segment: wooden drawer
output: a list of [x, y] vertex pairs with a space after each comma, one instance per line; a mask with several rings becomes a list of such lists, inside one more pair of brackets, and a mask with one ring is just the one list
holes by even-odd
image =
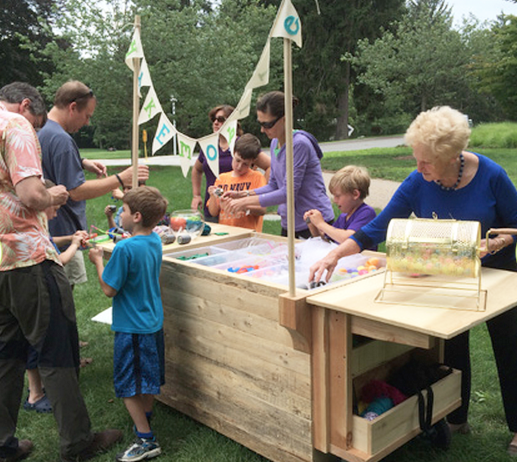
[[[369, 456], [368, 460], [374, 461], [380, 459], [415, 436], [420, 433], [417, 395], [409, 398], [397, 406], [391, 409], [371, 422], [359, 416], [353, 415], [353, 427], [352, 446], [357, 450], [364, 452]], [[460, 392], [461, 372], [454, 370], [451, 374], [435, 383], [432, 387], [434, 393], [433, 424], [459, 406], [461, 402]], [[423, 391], [425, 398], [428, 392]]]

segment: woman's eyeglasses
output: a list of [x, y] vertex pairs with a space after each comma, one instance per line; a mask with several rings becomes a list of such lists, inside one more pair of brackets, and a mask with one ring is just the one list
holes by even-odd
[[266, 121], [262, 122], [257, 120], [257, 121], [262, 127], [266, 129], [270, 129], [274, 127], [275, 125], [283, 116], [279, 116], [281, 117], [277, 117], [275, 120], [271, 121]]
[[218, 116], [216, 117], [212, 117], [212, 123], [216, 122], [216, 121], [222, 124], [223, 123], [227, 120], [226, 117], [222, 116]]

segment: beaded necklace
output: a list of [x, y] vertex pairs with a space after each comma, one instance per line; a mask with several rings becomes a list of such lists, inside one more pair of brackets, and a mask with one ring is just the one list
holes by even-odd
[[436, 180], [436, 182], [440, 187], [442, 190], [447, 191], [455, 190], [459, 185], [461, 181], [465, 165], [465, 159], [462, 153], [461, 152], [459, 156], [460, 160], [460, 166], [458, 174], [457, 180], [453, 186], [451, 187], [447, 187], [443, 185], [440, 181], [441, 180]]

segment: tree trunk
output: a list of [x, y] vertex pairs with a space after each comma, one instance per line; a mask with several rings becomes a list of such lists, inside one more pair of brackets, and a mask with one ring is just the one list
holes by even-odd
[[345, 85], [344, 90], [338, 98], [338, 107], [339, 115], [337, 121], [335, 135], [335, 140], [348, 139], [348, 129], [349, 107], [349, 97], [350, 75], [350, 63], [346, 62], [345, 65]]

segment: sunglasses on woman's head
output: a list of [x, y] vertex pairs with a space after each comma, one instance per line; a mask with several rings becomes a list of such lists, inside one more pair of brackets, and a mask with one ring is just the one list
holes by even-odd
[[275, 120], [271, 121], [266, 121], [262, 122], [257, 120], [257, 121], [262, 127], [266, 129], [270, 129], [274, 127], [275, 125], [283, 116], [279, 116], [281, 117], [277, 117]]
[[224, 123], [227, 120], [226, 117], [222, 116], [218, 116], [216, 117], [212, 117], [212, 123], [214, 123], [216, 121], [220, 123]]

